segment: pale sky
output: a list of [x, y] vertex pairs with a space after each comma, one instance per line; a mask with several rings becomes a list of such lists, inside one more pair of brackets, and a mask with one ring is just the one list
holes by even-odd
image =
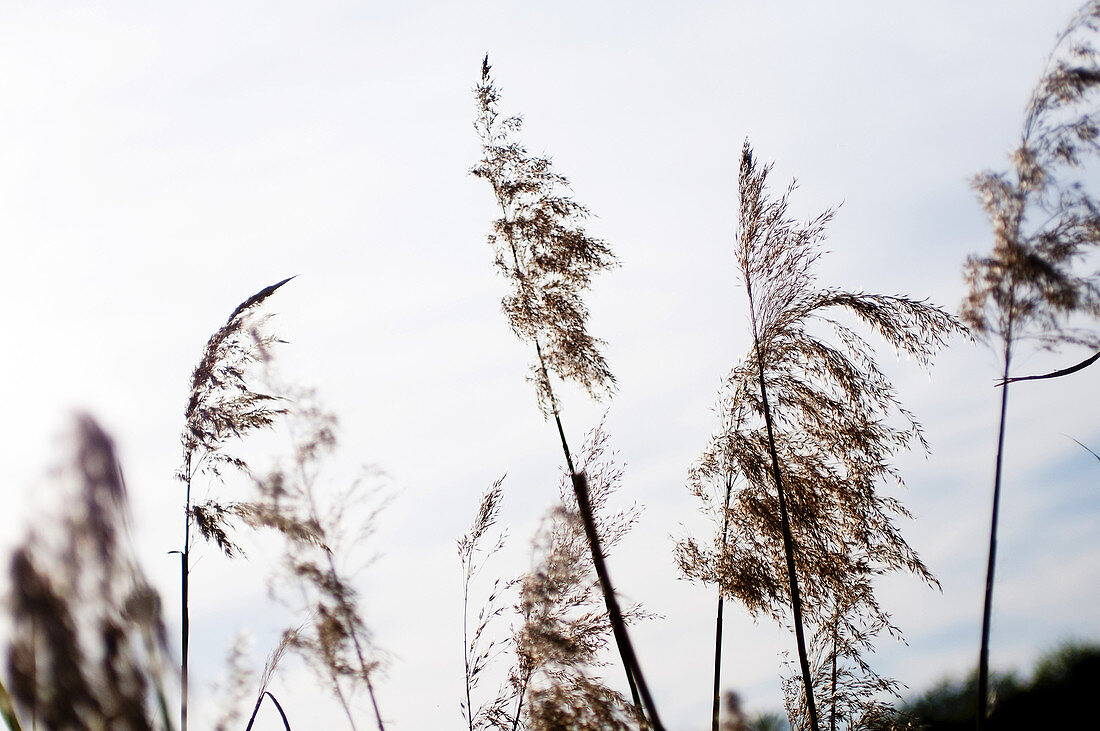
[[[462, 681], [460, 576], [454, 541], [468, 528], [483, 488], [504, 473], [509, 546], [494, 568], [504, 574], [527, 566], [532, 535], [557, 493], [560, 451], [554, 426], [541, 420], [525, 376], [530, 354], [512, 335], [498, 306], [507, 284], [494, 273], [485, 237], [495, 212], [490, 189], [466, 173], [479, 157], [472, 89], [488, 51], [505, 112], [523, 114], [528, 149], [552, 156], [623, 265], [597, 279], [587, 301], [620, 389], [603, 405], [566, 390], [563, 419], [575, 446], [603, 414], [626, 476], [619, 500], [644, 505], [641, 522], [609, 559], [619, 592], [663, 617], [633, 630], [638, 654], [667, 726], [678, 731], [705, 728], [708, 722], [714, 591], [679, 580], [672, 559], [673, 536], [706, 529], [684, 479], [717, 422], [712, 409], [720, 380], [748, 347], [745, 305], [732, 258], [739, 152], [747, 136], [762, 160], [775, 160], [775, 185], [798, 176], [792, 211], [806, 217], [841, 202], [819, 270], [821, 284], [927, 298], [954, 311], [963, 296], [962, 261], [991, 247], [991, 232], [968, 181], [983, 168], [1003, 168], [1052, 41], [1076, 8], [1075, 1], [765, 3], [243, 2], [3, 3], [0, 27], [0, 235], [6, 280], [0, 294], [7, 348], [3, 362], [3, 544], [11, 546], [33, 514], [73, 411], [91, 412], [116, 439], [133, 500], [135, 549], [164, 599], [172, 632], [179, 631], [177, 549], [183, 493], [174, 479], [189, 375], [208, 337], [244, 297], [291, 274], [299, 276], [270, 299], [283, 373], [317, 390], [344, 425], [337, 475], [368, 462], [384, 470], [396, 496], [369, 548], [380, 557], [360, 579], [365, 615], [393, 662], [378, 691], [389, 729], [458, 728]], [[933, 454], [899, 457], [913, 520], [902, 531], [944, 585], [940, 594], [903, 575], [883, 581], [880, 596], [909, 643], [884, 642], [871, 663], [919, 692], [945, 674], [963, 673], [977, 660], [996, 421], [996, 355], [958, 339], [938, 359], [932, 377], [882, 351], [902, 400], [924, 423]], [[1100, 464], [1068, 437], [1100, 450], [1094, 373], [1058, 382], [1023, 384], [1012, 391], [992, 648], [994, 668], [1023, 667], [1065, 638], [1100, 638]], [[259, 667], [278, 629], [296, 620], [266, 597], [267, 554], [260, 545], [246, 562], [228, 564], [209, 549], [193, 571], [192, 684], [201, 709], [234, 631], [251, 629]], [[755, 710], [780, 709], [780, 651], [793, 651], [794, 639], [728, 605], [724, 679]], [[342, 713], [296, 661], [273, 684], [297, 728], [342, 728]], [[1038, 372], [1081, 359], [1069, 349], [1060, 356], [1023, 354], [1019, 371]], [[255, 728], [277, 728], [273, 713]]]

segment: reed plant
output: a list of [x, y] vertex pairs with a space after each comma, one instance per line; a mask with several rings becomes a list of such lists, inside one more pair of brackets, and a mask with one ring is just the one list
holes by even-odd
[[[849, 602], [874, 574], [907, 570], [933, 586], [936, 581], [894, 525], [894, 518], [909, 516], [898, 500], [880, 494], [881, 480], [902, 481], [891, 461], [897, 450], [916, 444], [927, 449], [918, 421], [901, 404], [868, 343], [843, 317], [868, 327], [893, 348], [926, 367], [947, 336], [964, 329], [952, 315], [922, 300], [817, 287], [814, 268], [832, 209], [802, 224], [787, 213], [793, 183], [778, 197], [768, 191], [769, 166], [758, 164], [747, 141], [741, 158], [739, 223], [733, 251], [747, 298], [752, 345], [748, 355], [730, 372], [719, 399], [723, 426], [711, 439], [691, 479], [693, 493], [707, 495], [705, 483], [720, 485], [722, 530], [714, 549], [703, 548], [691, 538], [680, 543], [677, 554], [681, 570], [687, 577], [718, 585], [721, 596], [737, 597], [754, 615], [766, 614], [782, 622], [790, 610], [796, 642], [807, 729], [820, 730], [805, 626], [820, 624], [833, 601]], [[871, 592], [862, 593], [860, 609], [876, 619], [885, 616]]]
[[276, 582], [298, 594], [297, 605], [310, 619], [307, 623], [286, 631], [287, 646], [301, 655], [322, 676], [341, 705], [352, 729], [356, 728], [350, 700], [360, 691], [366, 691], [378, 731], [386, 729], [374, 683], [386, 665], [386, 655], [377, 645], [361, 611], [359, 593], [354, 584], [362, 549], [373, 533], [378, 515], [386, 503], [375, 483], [378, 473], [370, 469], [342, 488], [325, 478], [325, 467], [338, 446], [336, 417], [321, 405], [313, 391], [286, 388], [286, 425], [294, 444], [289, 456], [255, 481], [257, 500], [249, 505], [250, 519], [261, 525], [275, 528], [284, 540], [283, 569]]
[[[1012, 151], [1009, 171], [980, 173], [971, 181], [993, 226], [993, 249], [986, 255], [969, 257], [964, 268], [968, 291], [960, 316], [980, 339], [996, 351], [1002, 365], [999, 420], [979, 657], [977, 727], [983, 729], [989, 708], [989, 645], [1009, 387], [1014, 359], [1025, 342], [1048, 350], [1071, 344], [1096, 348], [1100, 343], [1094, 330], [1081, 326], [1081, 317], [1100, 317], [1100, 273], [1079, 272], [1100, 242], [1100, 205], [1080, 178], [1084, 163], [1100, 150], [1100, 52], [1094, 42], [1100, 27], [1100, 2], [1092, 0], [1084, 5], [1060, 34], [1027, 105], [1019, 145]], [[1093, 357], [1076, 366], [1048, 376], [1066, 375], [1095, 361]]]
[[516, 138], [523, 125], [519, 116], [503, 116], [499, 110], [500, 93], [494, 83], [487, 55], [483, 61], [480, 83], [474, 88], [477, 105], [476, 129], [482, 141], [483, 157], [470, 172], [490, 183], [501, 214], [489, 237], [498, 271], [508, 280], [512, 291], [502, 299], [502, 309], [518, 339], [533, 346], [537, 355], [530, 374], [544, 418], [553, 418], [573, 486], [580, 514], [633, 701], [638, 709], [644, 707], [654, 728], [662, 729], [650, 692], [640, 671], [606, 566], [582, 474], [576, 469], [562, 423], [561, 408], [551, 377], [579, 385], [596, 399], [611, 393], [616, 382], [601, 351], [603, 342], [587, 333], [588, 311], [582, 298], [594, 275], [618, 264], [607, 243], [588, 235], [583, 225], [590, 212], [571, 197], [567, 179], [555, 171], [549, 158], [530, 154]]
[[465, 698], [460, 703], [461, 713], [469, 731], [491, 728], [505, 729], [518, 726], [524, 697], [525, 684], [514, 683], [514, 690], [506, 685], [489, 701], [475, 704], [474, 697], [487, 668], [505, 649], [501, 642], [488, 636], [494, 621], [507, 611], [504, 598], [517, 582], [506, 581], [499, 577], [493, 580], [489, 594], [479, 610], [472, 631], [470, 619], [471, 585], [492, 557], [504, 548], [506, 537], [506, 530], [495, 531], [503, 499], [503, 477], [494, 482], [483, 494], [477, 513], [469, 531], [456, 542], [463, 575], [463, 653], [465, 684]]
[[[512, 684], [526, 695], [525, 713], [518, 714], [512, 727], [544, 731], [555, 729], [646, 729], [651, 724], [629, 699], [605, 685], [598, 672], [606, 663], [600, 658], [609, 641], [610, 618], [601, 596], [601, 583], [590, 560], [587, 533], [577, 503], [572, 476], [566, 475], [561, 483], [559, 503], [536, 538], [532, 570], [522, 578], [518, 611], [523, 620], [514, 640], [522, 682]], [[579, 479], [587, 481], [584, 494], [590, 495], [591, 512], [601, 544], [609, 549], [619, 543], [637, 522], [638, 506], [613, 511], [608, 503], [621, 484], [622, 470], [607, 447], [607, 434], [598, 426], [586, 439], [579, 454]], [[636, 604], [623, 610], [624, 622], [631, 623], [649, 616]]]
[[62, 509], [55, 521], [44, 521], [14, 550], [10, 562], [11, 593], [8, 603], [13, 638], [6, 654], [13, 706], [3, 709], [10, 728], [19, 728], [16, 711], [28, 722], [27, 727], [56, 731], [92, 728], [121, 728], [139, 731], [173, 728], [163, 681], [169, 666], [169, 649], [160, 600], [130, 551], [127, 491], [112, 441], [90, 416], [77, 418], [71, 464], [56, 474], [62, 488]]
[[291, 731], [291, 727], [285, 711], [275, 696], [269, 689], [270, 684], [276, 670], [286, 653], [296, 640], [302, 626], [295, 630], [288, 630], [284, 632], [280, 640], [268, 656], [260, 676], [256, 700], [247, 724], [245, 731], [251, 731], [261, 706], [265, 698], [270, 700], [279, 714], [285, 731]]
[[188, 731], [188, 669], [190, 630], [189, 595], [193, 524], [205, 539], [213, 541], [229, 557], [239, 553], [239, 547], [230, 539], [229, 532], [233, 518], [245, 518], [250, 514], [246, 504], [222, 502], [214, 499], [195, 504], [192, 492], [196, 478], [203, 474], [218, 479], [226, 468], [248, 472], [248, 463], [228, 450], [229, 444], [259, 429], [270, 427], [283, 412], [277, 397], [257, 389], [255, 370], [267, 361], [271, 347], [280, 340], [264, 328], [268, 319], [261, 314], [261, 306], [276, 291], [288, 282], [289, 278], [264, 288], [239, 304], [226, 321], [209, 339], [192, 374], [181, 439], [183, 452], [182, 465], [176, 476], [185, 485], [183, 546], [179, 552], [181, 561], [181, 729]]

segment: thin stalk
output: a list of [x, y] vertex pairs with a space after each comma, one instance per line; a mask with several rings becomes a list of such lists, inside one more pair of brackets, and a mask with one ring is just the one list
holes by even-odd
[[[603, 563], [603, 557], [594, 528], [594, 520], [588, 500], [586, 486], [584, 490], [584, 508], [581, 507], [581, 499], [577, 490], [578, 478], [565, 435], [555, 397], [551, 391], [550, 397], [555, 422], [575, 492], [578, 496], [578, 508], [581, 512], [590, 549], [600, 582], [618, 651], [622, 660], [633, 702], [638, 712], [643, 714], [643, 701], [638, 690], [636, 662], [629, 659], [633, 654], [623, 621], [608, 578], [600, 572], [599, 566]], [[545, 383], [550, 384], [540, 345], [536, 339], [536, 350]], [[593, 530], [589, 531], [589, 523], [593, 524]]]
[[[610, 582], [601, 577], [601, 586], [619, 654], [623, 662], [629, 688], [634, 705], [639, 713], [643, 714], [643, 704], [635, 677], [639, 670], [627, 660], [628, 653], [632, 653], [626, 633], [625, 624], [618, 612], [617, 604], [610, 590]], [[561, 421], [557, 402], [550, 383], [548, 371], [539, 340], [536, 335], [534, 342], [540, 370], [543, 380], [547, 387], [552, 412], [554, 417], [570, 476], [576, 489], [577, 474]], [[518, 280], [524, 288], [528, 285], [523, 277], [515, 242], [510, 233], [506, 236], [513, 256], [514, 270]], [[590, 548], [594, 562], [603, 562], [598, 550], [598, 537], [593, 541], [594, 533], [588, 536]], [[494, 181], [493, 187], [505, 219], [510, 215], [501, 193]], [[593, 520], [592, 515], [582, 515], [586, 525]], [[584, 498], [587, 505], [587, 491]], [[614, 615], [619, 615], [617, 622]]]
[[834, 615], [832, 639], [831, 668], [831, 700], [830, 731], [836, 731], [836, 711], [837, 701], [836, 697], [837, 677], [837, 656], [838, 638], [839, 606], [837, 606]]
[[[582, 473], [573, 475], [572, 479], [579, 508], [591, 549], [596, 571], [600, 581], [608, 608], [609, 615], [620, 651], [624, 653], [624, 664], [633, 669], [634, 678], [649, 716], [649, 721], [654, 731], [664, 731], [648, 688], [641, 671], [616, 600], [599, 542], [588, 494], [586, 477]], [[560, 419], [557, 424], [561, 430]]]
[[273, 694], [265, 689], [258, 698], [251, 716], [247, 725], [245, 731], [251, 731], [261, 704], [265, 696], [270, 698], [274, 704], [280, 716], [286, 731], [292, 731], [288, 719], [282, 707]]
[[[713, 696], [712, 703], [712, 731], [718, 731], [719, 727], [721, 686], [720, 682], [724, 604], [724, 596], [721, 584], [719, 584], [715, 639]], [[732, 488], [732, 474], [727, 474], [725, 496], [723, 507], [723, 525], [721, 549], [723, 558], [726, 551], [729, 515], [729, 504]]]
[[468, 637], [468, 620], [470, 573], [470, 568], [466, 567], [464, 586], [463, 617], [463, 637], [465, 680], [467, 719], [469, 731], [473, 731], [473, 717], [474, 711], [472, 705], [470, 651]]
[[[795, 547], [791, 530], [774, 435], [772, 416], [770, 410], [765, 383], [764, 366], [755, 316], [752, 321], [752, 325], [759, 375], [759, 381], [773, 475], [778, 495], [783, 543], [787, 569], [797, 647], [809, 718], [812, 731], [819, 731], [818, 719], [813, 696], [812, 680], [804, 635], [801, 603], [798, 586], [794, 556]], [[751, 284], [747, 282], [747, 289], [750, 305], [750, 311], [754, 311]]]
[[517, 698], [517, 704], [512, 726], [512, 731], [518, 731], [523, 701], [532, 673], [531, 669], [528, 669], [525, 675], [524, 680], [520, 688]]
[[[584, 525], [590, 549], [597, 572], [617, 647], [622, 660], [633, 702], [639, 713], [643, 712], [643, 699], [638, 687], [640, 674], [619, 608], [608, 577], [598, 537], [595, 532], [594, 520], [588, 498], [586, 484], [583, 490], [583, 507], [581, 492], [578, 488], [579, 477], [572, 460], [556, 403], [553, 403], [553, 414], [563, 449]], [[541, 363], [542, 359], [541, 349], [536, 342], [536, 347]], [[546, 378], [545, 366], [542, 372]]]
[[[368, 668], [358, 636], [354, 629], [351, 612], [345, 601], [341, 598], [340, 605], [349, 629], [360, 665], [361, 675], [367, 687], [379, 731], [384, 731], [384, 724], [382, 719]], [[336, 580], [337, 574], [331, 551], [326, 548], [326, 556], [330, 571], [330, 577]]]
[[[348, 632], [351, 636], [359, 663], [361, 676], [367, 687], [379, 731], [384, 731], [384, 725], [361, 645], [355, 627], [351, 610], [345, 598], [341, 595], [339, 599], [339, 604]], [[329, 570], [330, 585], [336, 586], [341, 584], [331, 549], [325, 544], [324, 550]], [[309, 491], [310, 518], [315, 525], [323, 525], [311, 490]], [[338, 683], [338, 676], [334, 676], [334, 684], [347, 713], [351, 726], [354, 731], [355, 724]], [[299, 476], [303, 485], [309, 485], [309, 479], [306, 473], [304, 463], [298, 465]]]
[[346, 698], [340, 685], [339, 674], [332, 673], [331, 678], [339, 701], [348, 719], [351, 731], [356, 731], [356, 726], [353, 715], [350, 709], [350, 706]]
[[[4, 721], [9, 731], [22, 731], [22, 727], [16, 714], [13, 701], [2, 681], [0, 681], [0, 716]], [[32, 685], [35, 689], [35, 695], [37, 695], [37, 685]], [[32, 682], [34, 680], [32, 675]]]
[[[576, 472], [561, 421], [558, 407], [551, 385], [545, 360], [538, 337], [534, 336], [534, 341], [542, 377], [547, 389], [551, 407], [570, 474], [593, 560], [600, 583], [617, 647], [623, 662], [634, 705], [639, 715], [644, 717], [643, 704], [649, 715], [649, 720], [655, 731], [664, 731], [636, 659], [608, 574], [601, 549], [589, 500], [584, 476]], [[516, 243], [511, 233], [506, 231], [506, 237], [513, 257], [514, 269], [518, 281], [523, 289], [529, 287], [520, 265]], [[510, 217], [504, 195], [495, 181], [491, 181], [505, 221]]]
[[38, 689], [37, 666], [37, 616], [32, 616], [32, 635], [31, 640], [32, 654], [31, 659], [32, 681], [32, 687], [36, 690], [32, 695], [31, 710], [31, 725], [32, 731], [37, 731], [37, 707]]
[[188, 452], [185, 461], [185, 473], [187, 477], [186, 488], [184, 545], [181, 554], [181, 709], [181, 731], [187, 731], [188, 713], [188, 657], [189, 635], [189, 564], [191, 485], [192, 481], [191, 466], [191, 456]]
[[1004, 354], [1004, 372], [1000, 414], [998, 444], [996, 456], [995, 476], [988, 560], [983, 609], [983, 618], [979, 665], [976, 728], [980, 731], [985, 728], [986, 717], [988, 709], [988, 683], [989, 675], [988, 658], [993, 586], [997, 544], [996, 537], [999, 513], [999, 504], [1002, 476], [1003, 452], [1006, 427], [1006, 418], [1008, 391], [1008, 376], [1011, 359], [1011, 338], [1006, 339]]

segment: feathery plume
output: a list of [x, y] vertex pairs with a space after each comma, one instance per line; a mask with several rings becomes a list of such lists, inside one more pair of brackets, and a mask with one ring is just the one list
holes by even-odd
[[[1100, 206], [1080, 179], [1080, 169], [1100, 148], [1100, 51], [1094, 41], [1100, 26], [1100, 1], [1091, 0], [1083, 6], [1059, 36], [1026, 108], [1020, 144], [1012, 153], [1010, 172], [983, 171], [971, 181], [993, 226], [994, 244], [989, 255], [968, 257], [964, 271], [969, 290], [961, 308], [961, 317], [979, 337], [998, 351], [1002, 361], [1000, 420], [995, 468], [978, 677], [978, 730], [984, 727], [988, 710], [988, 652], [1008, 394], [1012, 362], [1021, 342], [1032, 342], [1048, 350], [1067, 344], [1100, 347], [1095, 328], [1080, 327], [1080, 319], [1100, 317], [1100, 272], [1083, 274], [1078, 271], [1100, 242]], [[1069, 368], [1048, 377], [1065, 375], [1080, 368]]]
[[128, 508], [126, 488], [111, 440], [91, 417], [82, 416], [77, 419], [73, 463], [62, 474], [70, 490], [56, 533], [31, 533], [15, 551], [10, 562], [12, 592], [9, 601], [14, 638], [7, 653], [12, 698], [32, 725], [52, 730], [93, 727], [139, 729], [171, 728], [162, 680], [169, 649], [158, 597], [127, 548]]
[[248, 464], [225, 450], [226, 444], [255, 430], [271, 426], [283, 412], [276, 397], [256, 390], [250, 377], [254, 366], [267, 362], [271, 346], [280, 341], [265, 330], [266, 318], [259, 315], [259, 307], [292, 277], [264, 288], [239, 304], [226, 321], [209, 339], [198, 364], [192, 374], [188, 402], [184, 412], [185, 424], [182, 434], [183, 460], [177, 478], [185, 484], [185, 526], [181, 560], [181, 729], [187, 731], [188, 671], [190, 629], [189, 614], [189, 582], [192, 523], [196, 523], [203, 537], [212, 541], [229, 557], [240, 553], [239, 547], [229, 539], [229, 518], [241, 515], [241, 506], [223, 506], [214, 500], [195, 507], [191, 501], [194, 478], [203, 471], [217, 478], [226, 466], [247, 472]]
[[[817, 288], [813, 269], [832, 210], [800, 224], [786, 212], [793, 184], [779, 197], [771, 197], [766, 186], [770, 167], [758, 165], [746, 141], [740, 169], [740, 212], [735, 254], [748, 299], [753, 346], [746, 358], [730, 372], [722, 394], [723, 429], [712, 439], [691, 478], [691, 490], [712, 505], [706, 484], [717, 484], [724, 495], [720, 512], [723, 530], [713, 551], [686, 540], [677, 552], [680, 567], [687, 577], [718, 584], [721, 595], [739, 598], [753, 614], [765, 613], [780, 621], [791, 611], [810, 727], [819, 731], [804, 624], [815, 624], [831, 596], [882, 572], [905, 570], [934, 585], [934, 579], [894, 526], [893, 517], [909, 515], [897, 500], [880, 495], [877, 484], [884, 479], [902, 483], [890, 460], [898, 450], [915, 444], [927, 448], [918, 421], [900, 403], [891, 384], [876, 363], [871, 345], [841, 318], [840, 312], [868, 327], [895, 349], [926, 367], [948, 336], [965, 330], [949, 313], [918, 299]], [[882, 614], [870, 599], [865, 607], [874, 617]], [[832, 333], [835, 343], [818, 332]]]
[[503, 117], [498, 110], [500, 94], [491, 77], [487, 55], [482, 63], [481, 81], [474, 90], [479, 112], [474, 125], [482, 141], [483, 158], [470, 172], [490, 182], [503, 216], [495, 221], [489, 240], [494, 249], [497, 268], [512, 283], [512, 291], [501, 303], [513, 331], [521, 340], [534, 345], [537, 358], [531, 376], [543, 417], [553, 416], [604, 597], [634, 703], [640, 709], [644, 705], [656, 730], [663, 728], [639, 667], [605, 566], [588, 503], [583, 476], [575, 470], [550, 375], [576, 383], [597, 399], [611, 392], [616, 382], [599, 348], [604, 344], [587, 332], [588, 311], [581, 297], [594, 274], [618, 263], [606, 243], [589, 236], [581, 225], [590, 213], [568, 195], [568, 180], [554, 171], [548, 158], [531, 155], [513, 136], [523, 127], [520, 116]]

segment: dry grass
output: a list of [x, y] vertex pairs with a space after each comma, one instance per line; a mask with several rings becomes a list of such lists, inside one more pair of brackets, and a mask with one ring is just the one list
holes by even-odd
[[387, 502], [379, 496], [376, 471], [368, 470], [352, 484], [338, 488], [325, 478], [324, 469], [337, 446], [336, 418], [319, 404], [313, 392], [301, 391], [287, 397], [287, 425], [294, 444], [290, 457], [254, 483], [259, 497], [249, 508], [258, 524], [276, 529], [284, 540], [284, 573], [276, 582], [298, 595], [292, 601], [311, 621], [287, 634], [289, 647], [301, 655], [324, 678], [345, 711], [351, 728], [356, 728], [350, 701], [360, 690], [367, 693], [379, 731], [385, 728], [374, 684], [386, 663], [385, 653], [375, 645], [372, 634], [363, 617], [354, 578], [358, 569], [350, 565], [372, 534], [379, 513]]
[[163, 681], [168, 665], [169, 650], [159, 597], [128, 550], [128, 509], [126, 489], [111, 440], [89, 416], [77, 419], [71, 465], [59, 474], [65, 490], [63, 511], [55, 525], [44, 524], [29, 535], [12, 555], [9, 568], [13, 590], [9, 603], [14, 638], [7, 655], [11, 694], [22, 717], [30, 726], [53, 730], [94, 728], [171, 729]]
[[489, 240], [494, 249], [496, 266], [513, 288], [501, 303], [513, 332], [523, 341], [534, 345], [537, 358], [531, 375], [542, 414], [554, 419], [582, 521], [635, 707], [641, 712], [643, 705], [655, 729], [661, 731], [662, 725], [637, 660], [604, 562], [583, 478], [575, 468], [561, 418], [561, 411], [551, 380], [552, 373], [564, 382], [575, 382], [596, 399], [612, 391], [616, 382], [600, 350], [604, 343], [587, 332], [588, 312], [581, 295], [589, 286], [593, 275], [618, 264], [607, 243], [589, 236], [581, 225], [590, 212], [568, 195], [568, 180], [554, 171], [548, 158], [532, 155], [514, 138], [523, 125], [520, 116], [503, 117], [498, 110], [500, 94], [491, 77], [487, 55], [482, 64], [481, 82], [474, 88], [479, 113], [474, 124], [482, 140], [483, 159], [470, 171], [490, 183], [503, 216], [495, 221]]
[[[856, 606], [870, 617], [872, 626], [885, 616], [866, 587], [872, 575], [897, 570], [912, 572], [930, 584], [935, 581], [894, 525], [894, 518], [909, 516], [899, 502], [879, 492], [881, 481], [902, 482], [890, 460], [898, 450], [914, 444], [927, 447], [918, 423], [899, 401], [867, 341], [838, 316], [842, 312], [869, 328], [890, 346], [926, 367], [947, 336], [964, 330], [957, 320], [941, 309], [915, 299], [817, 287], [813, 271], [832, 210], [801, 224], [787, 213], [793, 184], [780, 196], [771, 196], [767, 184], [770, 167], [759, 165], [746, 142], [740, 171], [740, 213], [735, 255], [748, 300], [753, 346], [743, 361], [731, 371], [721, 396], [722, 429], [712, 438], [690, 478], [691, 488], [711, 510], [718, 506], [723, 529], [710, 550], [689, 539], [679, 544], [678, 559], [685, 576], [718, 585], [722, 595], [738, 599], [754, 614], [766, 614], [782, 622], [791, 611], [804, 689], [814, 687], [803, 625], [821, 625], [831, 605]], [[806, 694], [809, 728], [819, 729], [812, 692]]]
[[974, 177], [973, 185], [991, 222], [995, 236], [991, 253], [969, 257], [964, 269], [969, 291], [960, 311], [964, 321], [1002, 357], [1001, 402], [979, 664], [978, 726], [984, 726], [988, 705], [988, 658], [1008, 393], [1013, 359], [1021, 342], [1031, 342], [1049, 350], [1071, 343], [1096, 348], [1100, 343], [1094, 326], [1080, 326], [1080, 320], [1100, 317], [1100, 272], [1079, 272], [1100, 243], [1100, 206], [1080, 179], [1082, 165], [1100, 150], [1100, 53], [1093, 40], [1100, 27], [1100, 1], [1087, 2], [1059, 36], [1025, 111], [1020, 144], [1011, 154], [1011, 169], [1006, 172], [985, 171]]

